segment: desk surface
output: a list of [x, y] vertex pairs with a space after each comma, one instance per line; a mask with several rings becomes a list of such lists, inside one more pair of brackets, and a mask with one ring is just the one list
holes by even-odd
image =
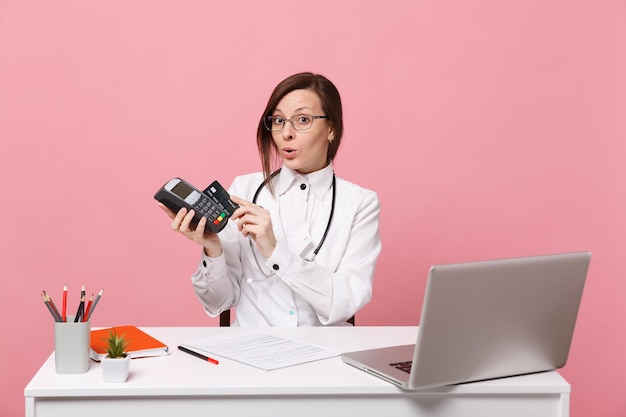
[[[74, 375], [56, 374], [54, 368], [54, 353], [50, 356], [24, 390], [28, 415], [54, 415], [40, 412], [38, 402], [62, 398], [75, 400], [86, 399], [154, 398], [164, 396], [171, 399], [195, 397], [204, 399], [232, 397], [260, 396], [285, 397], [361, 396], [376, 397], [413, 396], [443, 394], [455, 396], [488, 395], [522, 396], [526, 395], [553, 396], [558, 399], [561, 411], [544, 415], [568, 415], [570, 385], [556, 371], [431, 389], [417, 392], [408, 392], [346, 364], [337, 357], [271, 371], [265, 371], [222, 358], [219, 365], [210, 364], [176, 349], [178, 344], [192, 339], [230, 332], [258, 332], [259, 329], [208, 327], [186, 328], [169, 328], [143, 327], [142, 329], [167, 344], [171, 352], [169, 356], [132, 359], [130, 377], [126, 383], [104, 383], [99, 363], [91, 362], [88, 373]], [[415, 343], [418, 327], [317, 327], [313, 328], [266, 328], [264, 332], [297, 339], [333, 348], [340, 352], [403, 344]]]

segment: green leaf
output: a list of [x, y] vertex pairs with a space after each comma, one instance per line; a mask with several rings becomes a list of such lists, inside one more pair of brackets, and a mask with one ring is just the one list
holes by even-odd
[[102, 339], [107, 343], [105, 348], [108, 357], [113, 358], [122, 358], [126, 356], [126, 350], [130, 342], [125, 338], [125, 334], [121, 335], [117, 335], [115, 328], [112, 328], [109, 332], [107, 338]]

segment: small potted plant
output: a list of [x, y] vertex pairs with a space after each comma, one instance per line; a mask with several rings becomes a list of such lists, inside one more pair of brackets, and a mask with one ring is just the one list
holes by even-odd
[[106, 343], [106, 349], [107, 355], [102, 359], [101, 363], [104, 382], [124, 382], [127, 380], [129, 372], [131, 355], [126, 352], [129, 342], [125, 337], [125, 335], [118, 335], [114, 328], [109, 331], [107, 338], [103, 339]]

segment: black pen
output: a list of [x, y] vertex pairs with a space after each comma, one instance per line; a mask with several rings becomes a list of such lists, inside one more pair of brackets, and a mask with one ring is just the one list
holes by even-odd
[[214, 364], [217, 365], [219, 364], [219, 361], [189, 349], [182, 346], [178, 346], [178, 349], [186, 353], [187, 353]]

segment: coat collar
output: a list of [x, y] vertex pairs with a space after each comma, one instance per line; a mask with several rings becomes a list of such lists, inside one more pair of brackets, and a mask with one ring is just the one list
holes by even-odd
[[318, 200], [324, 199], [325, 194], [331, 189], [334, 172], [332, 162], [328, 166], [318, 171], [308, 174], [300, 174], [293, 170], [283, 166], [277, 180], [277, 188], [276, 188], [278, 195], [283, 195], [293, 186], [298, 186], [302, 183], [306, 183], [310, 186], [310, 190], [315, 194]]

